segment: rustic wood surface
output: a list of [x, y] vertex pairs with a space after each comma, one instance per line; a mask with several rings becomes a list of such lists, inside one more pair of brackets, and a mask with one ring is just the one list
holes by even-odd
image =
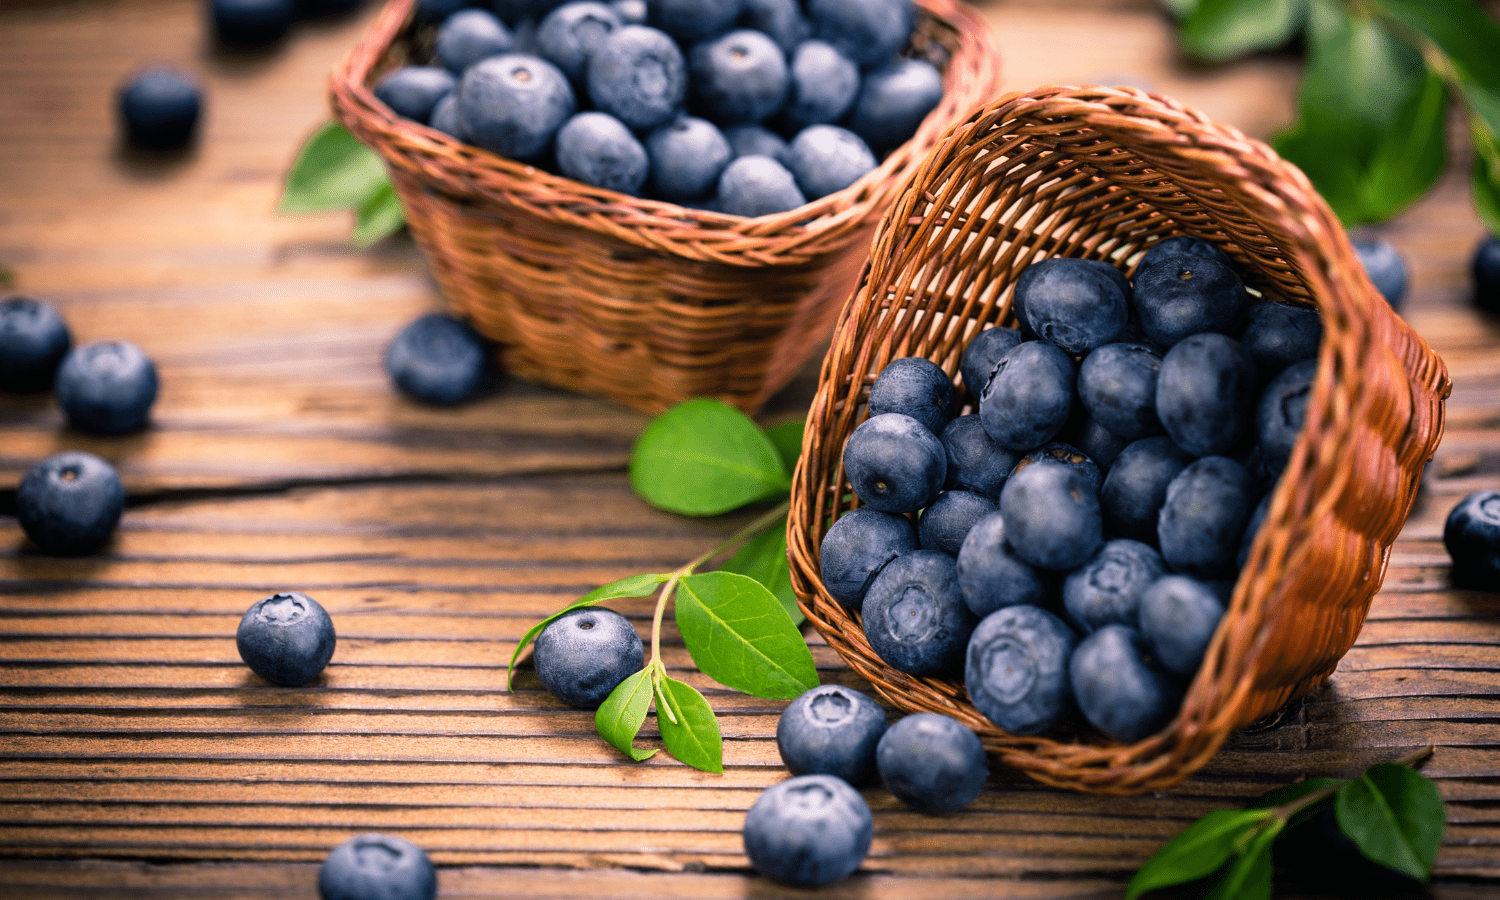
[[[713, 688], [669, 633], [667, 664], [708, 694], [724, 725], [726, 774], [706, 775], [663, 757], [632, 765], [593, 734], [592, 714], [563, 709], [523, 667], [513, 694], [502, 688], [513, 643], [532, 622], [595, 585], [632, 573], [676, 568], [746, 519], [689, 520], [653, 511], [631, 495], [623, 469], [644, 417], [611, 404], [505, 379], [461, 409], [426, 409], [396, 396], [379, 366], [383, 345], [403, 323], [443, 303], [408, 239], [350, 250], [346, 215], [280, 216], [275, 211], [280, 177], [302, 139], [326, 118], [323, 79], [373, 14], [299, 26], [284, 46], [263, 55], [227, 55], [210, 47], [196, 0], [0, 2], [0, 259], [18, 290], [54, 301], [81, 342], [121, 337], [141, 345], [160, 367], [163, 387], [148, 431], [106, 440], [67, 430], [50, 396], [0, 396], [0, 895], [14, 896], [312, 897], [320, 859], [349, 835], [379, 829], [416, 840], [441, 867], [441, 896], [614, 897], [759, 897], [789, 894], [750, 872], [738, 830], [758, 791], [784, 777], [773, 739], [780, 704]], [[1432, 742], [1438, 748], [1426, 769], [1447, 799], [1449, 823], [1431, 896], [1474, 899], [1500, 893], [1500, 596], [1451, 590], [1440, 532], [1445, 513], [1465, 492], [1500, 485], [1500, 323], [1471, 309], [1466, 264], [1482, 230], [1468, 203], [1459, 149], [1452, 176], [1429, 198], [1380, 229], [1412, 263], [1406, 317], [1446, 359], [1455, 381], [1447, 435], [1359, 640], [1328, 684], [1273, 723], [1237, 735], [1206, 769], [1167, 794], [1115, 800], [1053, 791], [1001, 770], [969, 811], [937, 819], [907, 811], [878, 786], [864, 790], [875, 814], [875, 844], [859, 875], [820, 893], [830, 897], [1111, 897], [1158, 846], [1199, 815], [1308, 775], [1344, 775]], [[1177, 59], [1168, 23], [1147, 0], [1063, 3], [980, 2], [1002, 39], [1007, 86], [1129, 81], [1169, 93], [1259, 137], [1289, 120], [1297, 61], [1272, 55], [1210, 70]], [[95, 557], [53, 560], [28, 547], [14, 519], [14, 488], [28, 467], [50, 453], [77, 447], [111, 459], [130, 491], [118, 538]], [[242, 666], [232, 636], [250, 603], [278, 589], [306, 590], [331, 610], [340, 634], [334, 663], [308, 688], [274, 689]], [[150, 61], [177, 62], [203, 77], [208, 111], [197, 149], [178, 159], [139, 155], [118, 146], [111, 93], [123, 76]], [[812, 366], [762, 414], [767, 424], [802, 417], [816, 375]], [[825, 645], [813, 650], [823, 680], [859, 683]], [[617, 604], [649, 633], [650, 600]]]

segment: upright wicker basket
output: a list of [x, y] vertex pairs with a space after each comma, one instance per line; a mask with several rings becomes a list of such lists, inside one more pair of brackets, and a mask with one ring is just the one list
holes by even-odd
[[[996, 758], [1049, 784], [1098, 793], [1136, 794], [1175, 785], [1209, 760], [1231, 732], [1261, 718], [1325, 680], [1355, 640], [1383, 576], [1389, 551], [1412, 506], [1423, 467], [1438, 443], [1450, 383], [1443, 363], [1374, 291], [1337, 220], [1301, 173], [1264, 145], [1169, 100], [1130, 89], [1052, 87], [999, 99], [953, 127], [916, 171], [881, 224], [868, 269], [839, 321], [808, 419], [802, 457], [795, 474], [788, 534], [794, 587], [807, 617], [847, 662], [900, 709], [951, 714], [975, 730]], [[974, 710], [960, 682], [908, 676], [887, 666], [870, 648], [858, 620], [830, 597], [819, 580], [818, 545], [834, 519], [857, 505], [839, 465], [844, 440], [865, 417], [869, 384], [889, 359], [913, 355], [928, 357], [955, 376], [966, 340], [988, 324], [1011, 324], [1011, 287], [1019, 272], [1036, 259], [1059, 255], [1107, 260], [1130, 270], [1144, 247], [1172, 232], [1208, 239], [1228, 253], [1250, 286], [1266, 295], [1315, 303], [1325, 332], [1307, 421], [1211, 646], [1175, 720], [1159, 733], [1132, 745], [1113, 744], [1080, 727], [1040, 738], [1007, 735]]]
[[789, 381], [826, 340], [839, 307], [851, 292], [868, 252], [876, 224], [902, 177], [962, 115], [999, 94], [999, 60], [992, 34], [975, 13], [958, 0], [917, 0], [918, 24], [906, 54], [930, 60], [944, 70], [945, 95], [912, 138], [851, 187], [786, 213], [750, 219], [707, 212], [598, 189], [498, 156], [398, 116], [374, 97], [370, 87], [382, 74], [408, 60], [431, 36], [412, 25], [414, 0], [391, 0], [371, 29], [330, 77], [330, 102], [337, 119], [384, 159], [415, 239], [449, 302], [500, 346], [504, 366], [515, 374], [616, 401], [651, 414], [692, 396], [714, 396], [752, 412]]

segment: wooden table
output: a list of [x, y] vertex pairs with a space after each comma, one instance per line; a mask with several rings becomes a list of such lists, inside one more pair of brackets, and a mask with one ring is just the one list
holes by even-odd
[[[0, 887], [4, 896], [312, 897], [318, 863], [332, 846], [358, 832], [387, 830], [417, 841], [441, 867], [441, 896], [741, 898], [789, 893], [750, 873], [739, 842], [743, 813], [763, 788], [785, 777], [773, 740], [780, 704], [723, 691], [690, 674], [722, 715], [727, 773], [709, 776], [662, 757], [632, 765], [593, 734], [591, 714], [562, 709], [523, 668], [513, 694], [501, 689], [513, 643], [532, 622], [594, 586], [627, 574], [680, 566], [745, 519], [690, 520], [656, 512], [632, 497], [623, 469], [644, 417], [614, 405], [523, 382], [504, 382], [461, 409], [425, 409], [395, 394], [381, 369], [382, 347], [402, 324], [443, 302], [407, 238], [352, 251], [346, 215], [278, 216], [279, 180], [302, 138], [326, 118], [323, 79], [373, 15], [300, 27], [280, 51], [229, 57], [209, 49], [194, 0], [11, 2], [0, 9], [0, 259], [22, 291], [53, 300], [81, 342], [120, 337], [137, 343], [159, 364], [163, 388], [147, 432], [105, 440], [66, 429], [50, 395], [0, 398]], [[1467, 257], [1480, 235], [1456, 157], [1454, 173], [1433, 195], [1380, 230], [1408, 255], [1414, 276], [1405, 316], [1446, 357], [1455, 381], [1447, 434], [1361, 637], [1329, 682], [1275, 725], [1236, 735], [1210, 765], [1172, 792], [1113, 800], [1049, 790], [1005, 770], [964, 814], [934, 819], [907, 811], [878, 786], [864, 791], [875, 813], [875, 844], [860, 874], [821, 893], [830, 897], [1113, 897], [1148, 855], [1197, 816], [1307, 775], [1345, 775], [1431, 742], [1439, 747], [1427, 768], [1448, 801], [1449, 826], [1431, 894], [1450, 899], [1500, 895], [1500, 596], [1450, 590], [1440, 524], [1459, 496], [1500, 481], [1500, 326], [1468, 305]], [[1147, 0], [1067, 4], [992, 1], [981, 4], [1002, 38], [1009, 87], [1126, 79], [1165, 91], [1262, 137], [1289, 119], [1297, 61], [1271, 56], [1209, 71], [1175, 58], [1168, 24]], [[103, 555], [53, 560], [27, 547], [14, 519], [14, 486], [36, 460], [71, 447], [113, 460], [131, 495], [121, 530]], [[249, 604], [277, 589], [306, 590], [330, 609], [340, 632], [335, 662], [312, 687], [276, 690], [249, 673], [235, 654], [234, 628]], [[112, 88], [135, 67], [160, 59], [200, 72], [208, 91], [206, 124], [194, 154], [168, 163], [121, 151], [111, 115]], [[813, 366], [762, 415], [767, 423], [802, 417], [816, 374]], [[812, 640], [822, 679], [859, 684], [827, 647]], [[649, 600], [618, 604], [645, 630]], [[666, 660], [681, 676], [689, 660], [671, 640]]]

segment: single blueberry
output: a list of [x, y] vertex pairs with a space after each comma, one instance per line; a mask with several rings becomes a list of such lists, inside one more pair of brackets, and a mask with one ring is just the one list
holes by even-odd
[[1006, 449], [1026, 451], [1050, 441], [1068, 421], [1075, 394], [1076, 372], [1072, 359], [1056, 345], [1042, 341], [1029, 341], [1018, 345], [1003, 355], [996, 364], [993, 374], [979, 399], [979, 415], [986, 431], [995, 443]]
[[799, 186], [809, 199], [817, 199], [847, 188], [860, 178], [876, 168], [877, 162], [873, 154], [861, 139], [851, 131], [835, 125], [820, 124], [802, 128], [789, 143], [790, 167]]
[[896, 557], [919, 548], [917, 533], [910, 519], [904, 516], [885, 512], [866, 506], [850, 511], [835, 521], [821, 541], [819, 559], [821, 580], [831, 596], [850, 610], [860, 610], [868, 587], [884, 566]]
[[997, 511], [982, 518], [971, 527], [957, 556], [956, 575], [964, 601], [974, 615], [982, 619], [999, 609], [1022, 604], [1040, 606], [1047, 602], [1052, 592], [1051, 580], [1048, 574], [1019, 558], [1005, 539], [1005, 519]]
[[1247, 311], [1244, 324], [1238, 335], [1239, 342], [1256, 367], [1261, 383], [1266, 382], [1292, 364], [1318, 355], [1322, 334], [1322, 326], [1316, 308], [1299, 304], [1275, 302], [1262, 302], [1251, 305]]
[[866, 801], [846, 781], [828, 774], [801, 775], [766, 788], [747, 813], [742, 832], [745, 852], [756, 871], [775, 882], [800, 887], [815, 887], [839, 881], [856, 871], [868, 852], [873, 833], [873, 819]]
[[988, 767], [982, 742], [971, 729], [951, 717], [935, 713], [916, 713], [902, 718], [888, 728], [877, 745], [877, 764], [883, 782], [895, 797], [910, 808], [931, 815], [949, 814], [964, 809], [978, 797], [988, 776]]
[[869, 414], [873, 416], [889, 413], [900, 413], [914, 418], [935, 434], [940, 433], [953, 416], [956, 392], [949, 376], [936, 364], [922, 357], [902, 357], [890, 361], [881, 371], [871, 386], [868, 402]]
[[1017, 605], [1000, 609], [984, 618], [971, 636], [966, 654], [965, 685], [974, 707], [1004, 731], [1017, 735], [1033, 735], [1046, 731], [1061, 722], [1074, 708], [1068, 663], [1079, 638], [1060, 618], [1037, 606]]
[[1087, 720], [1112, 740], [1122, 743], [1136, 742], [1160, 730], [1174, 717], [1180, 704], [1183, 691], [1176, 679], [1157, 665], [1140, 633], [1133, 628], [1116, 624], [1104, 626], [1081, 640], [1069, 661], [1070, 679], [1077, 704]]
[[72, 344], [71, 335], [65, 323], [52, 304], [44, 300], [14, 295], [0, 302], [0, 391], [27, 392], [46, 390], [53, 385], [58, 366]]
[[662, 198], [675, 201], [693, 200], [712, 194], [724, 170], [733, 158], [733, 152], [728, 140], [714, 124], [704, 119], [688, 116], [682, 116], [650, 133], [646, 143], [650, 164], [650, 182], [652, 191]]
[[622, 24], [637, 25], [647, 25], [649, 12], [647, 0], [614, 0], [609, 4], [621, 20]]
[[790, 56], [788, 93], [778, 122], [791, 133], [812, 124], [829, 124], [837, 122], [849, 111], [860, 88], [859, 67], [830, 44], [816, 40], [808, 40], [797, 46]]
[[1302, 432], [1317, 370], [1317, 359], [1307, 359], [1288, 367], [1271, 381], [1263, 392], [1259, 403], [1257, 419], [1257, 433], [1266, 464], [1277, 472], [1284, 469], [1295, 443]]
[[1185, 678], [1191, 678], [1196, 672], [1225, 612], [1225, 605], [1213, 589], [1206, 584], [1188, 576], [1172, 574], [1160, 578], [1146, 589], [1139, 599], [1139, 630], [1161, 665], [1169, 671]]
[[398, 837], [372, 833], [353, 837], [330, 852], [319, 871], [318, 889], [321, 900], [434, 900], [437, 890], [436, 872], [425, 852], [415, 844]]
[[718, 35], [730, 29], [744, 11], [744, 0], [652, 0], [648, 5], [648, 14], [651, 25], [670, 35], [684, 45], [690, 45]]
[[971, 527], [980, 519], [997, 511], [996, 501], [987, 495], [963, 490], [947, 490], [938, 496], [921, 514], [918, 525], [919, 540], [922, 548], [936, 550], [956, 558]]
[[256, 675], [278, 686], [293, 687], [307, 684], [323, 671], [335, 651], [336, 637], [333, 622], [324, 608], [310, 597], [299, 592], [289, 591], [276, 593], [253, 604], [243, 616], [236, 633], [236, 645], [241, 658]]
[[467, 68], [458, 84], [458, 111], [461, 128], [470, 142], [505, 157], [523, 162], [538, 159], [551, 148], [557, 131], [576, 110], [576, 99], [565, 75], [552, 64], [538, 57], [512, 53], [487, 58]]
[[962, 667], [964, 648], [975, 623], [957, 584], [955, 559], [939, 551], [920, 549], [899, 556], [883, 568], [867, 590], [862, 609], [863, 630], [873, 650], [891, 667], [915, 676], [937, 676], [953, 673]]
[[1147, 345], [1135, 343], [1113, 343], [1098, 347], [1085, 358], [1078, 368], [1077, 389], [1080, 403], [1103, 428], [1129, 440], [1143, 438], [1162, 431], [1156, 411], [1156, 389], [1162, 358]]
[[803, 14], [799, 0], [744, 0], [744, 10], [740, 22], [743, 27], [750, 28], [766, 33], [786, 54], [791, 54], [795, 47], [811, 36], [811, 25]]
[[1500, 491], [1484, 490], [1469, 494], [1451, 510], [1445, 521], [1443, 541], [1452, 561], [1452, 577], [1454, 584], [1460, 587], [1486, 591], [1500, 591]]
[[867, 505], [886, 512], [899, 513], [914, 512], [929, 505], [942, 489], [946, 476], [946, 453], [940, 440], [916, 419], [897, 413], [888, 413], [869, 418], [854, 430], [846, 442], [842, 457], [845, 474], [857, 496]]
[[878, 153], [884, 153], [912, 139], [923, 120], [941, 101], [944, 91], [942, 72], [926, 60], [899, 58], [866, 74], [846, 126], [859, 135]]
[[1052, 442], [1037, 448], [1021, 456], [1010, 474], [1012, 477], [1029, 466], [1038, 463], [1062, 465], [1072, 469], [1082, 476], [1096, 492], [1102, 487], [1103, 476], [1099, 467], [1093, 460], [1074, 446], [1059, 442]]
[[1001, 357], [1022, 342], [1021, 332], [1016, 329], [1001, 327], [992, 327], [979, 332], [967, 342], [961, 358], [960, 372], [965, 388], [977, 407], [978, 401], [989, 382]]
[[720, 176], [717, 192], [718, 203], [722, 211], [728, 214], [749, 217], [758, 217], [790, 211], [806, 204], [807, 199], [798, 186], [791, 171], [770, 156], [754, 154], [733, 159]]
[[226, 46], [244, 49], [260, 49], [279, 42], [286, 37], [296, 17], [296, 0], [209, 0], [209, 17], [216, 40]]
[[1005, 517], [1006, 539], [1019, 557], [1034, 566], [1053, 571], [1066, 571], [1077, 567], [1090, 558], [1103, 543], [1102, 520], [1097, 492], [1085, 477], [1069, 466], [1046, 463], [1026, 467], [1008, 479], [1000, 496], [1000, 512]]
[[1470, 266], [1474, 292], [1474, 303], [1482, 309], [1492, 313], [1500, 313], [1500, 238], [1487, 234], [1475, 249]]
[[906, 45], [914, 25], [914, 8], [911, 0], [807, 0], [805, 6], [815, 36], [835, 46], [863, 67], [870, 68], [886, 63]]
[[1154, 545], [1158, 542], [1157, 527], [1160, 510], [1165, 500], [1168, 487], [1174, 478], [1193, 461], [1193, 457], [1174, 444], [1169, 437], [1157, 436], [1135, 441], [1120, 451], [1104, 480], [1100, 493], [1100, 500], [1106, 528], [1111, 534], [1137, 540]]
[[481, 9], [463, 9], [443, 20], [436, 39], [435, 52], [442, 65], [455, 75], [459, 75], [471, 65], [487, 57], [511, 52], [514, 40], [512, 34], [500, 20], [489, 11]]
[[202, 100], [198, 86], [184, 74], [168, 68], [147, 68], [120, 85], [117, 94], [117, 109], [127, 142], [136, 147], [155, 150], [170, 150], [185, 146], [192, 138], [200, 119]]
[[1054, 257], [1029, 265], [1016, 280], [1016, 302], [1025, 312], [1026, 321], [1035, 333], [1073, 356], [1113, 341], [1127, 321], [1130, 293], [1117, 269], [1104, 261]]
[[486, 353], [483, 340], [467, 322], [441, 314], [427, 314], [411, 322], [398, 333], [386, 350], [384, 368], [394, 384], [406, 394], [418, 400], [435, 404], [452, 404], [461, 402], [473, 395], [485, 371]]
[[1174, 571], [1205, 579], [1232, 577], [1242, 537], [1259, 496], [1249, 474], [1238, 462], [1223, 456], [1206, 456], [1187, 466], [1170, 482], [1158, 519], [1158, 539], [1162, 556]]
[[100, 457], [81, 451], [70, 451], [50, 456], [27, 471], [16, 491], [16, 516], [23, 531], [44, 553], [56, 555], [84, 555], [97, 550], [109, 540], [121, 518], [125, 497], [125, 490], [114, 468]]
[[581, 0], [563, 4], [549, 13], [540, 22], [537, 37], [539, 54], [555, 65], [576, 85], [584, 80], [588, 60], [609, 34], [625, 24], [614, 9], [602, 3]]
[[72, 427], [95, 435], [117, 435], [143, 428], [158, 392], [158, 376], [154, 363], [134, 344], [123, 341], [106, 341], [85, 345], [68, 351], [56, 371], [55, 397]]
[[1006, 479], [1018, 461], [1017, 453], [998, 446], [989, 438], [978, 415], [972, 414], [953, 419], [944, 428], [939, 437], [944, 447], [947, 461], [947, 476], [944, 487], [976, 492], [997, 499]]
[[879, 705], [867, 695], [848, 687], [829, 684], [810, 689], [793, 700], [784, 710], [779, 718], [776, 732], [778, 751], [783, 762], [794, 775], [822, 774], [837, 777], [853, 785], [865, 783], [877, 776], [876, 746], [887, 727], [886, 715]]
[[561, 616], [545, 627], [535, 640], [534, 661], [538, 677], [549, 691], [562, 702], [579, 709], [596, 709], [623, 680], [641, 670], [644, 664], [644, 648], [638, 633], [626, 618], [609, 609], [595, 606], [576, 609]]
[[693, 47], [688, 57], [690, 75], [689, 95], [692, 108], [707, 119], [726, 125], [762, 122], [781, 109], [786, 100], [790, 83], [790, 77], [785, 54], [766, 34], [750, 29], [738, 29]]
[[1155, 242], [1144, 253], [1137, 266], [1139, 272], [1164, 259], [1179, 256], [1191, 256], [1211, 259], [1227, 267], [1231, 267], [1232, 263], [1225, 253], [1215, 245], [1205, 240], [1184, 235], [1178, 235]]
[[429, 123], [430, 127], [460, 141], [464, 140], [458, 110], [457, 96], [456, 92], [450, 92], [441, 99], [433, 109]]
[[413, 66], [402, 66], [391, 72], [379, 81], [374, 89], [374, 95], [398, 115], [425, 124], [429, 122], [434, 108], [441, 99], [454, 90], [457, 82], [453, 74], [444, 68], [433, 66]]
[[632, 195], [639, 194], [651, 169], [647, 150], [623, 123], [606, 113], [594, 111], [576, 113], [558, 130], [555, 150], [558, 166], [563, 174], [591, 185]]
[[1135, 312], [1145, 334], [1152, 342], [1171, 347], [1190, 335], [1206, 332], [1230, 333], [1237, 329], [1245, 313], [1249, 298], [1238, 276], [1228, 266], [1207, 257], [1174, 256], [1164, 258], [1137, 272], [1134, 289]]
[[1095, 555], [1068, 575], [1063, 584], [1063, 604], [1068, 618], [1086, 634], [1108, 624], [1138, 625], [1138, 610], [1144, 592], [1164, 574], [1165, 566], [1161, 555], [1149, 545], [1135, 540], [1117, 538], [1106, 542]]
[[1256, 376], [1254, 366], [1236, 340], [1219, 333], [1198, 333], [1187, 337], [1170, 348], [1163, 358], [1157, 381], [1156, 411], [1165, 431], [1179, 447], [1197, 456], [1231, 452], [1253, 429]]
[[760, 155], [770, 157], [785, 166], [789, 160], [789, 146], [785, 140], [774, 132], [762, 125], [754, 124], [743, 124], [728, 127], [723, 130], [723, 134], [730, 144], [734, 158], [751, 155]]
[[1408, 282], [1408, 268], [1404, 259], [1392, 244], [1381, 238], [1358, 238], [1352, 241], [1358, 259], [1373, 285], [1393, 309], [1399, 310], [1406, 294]]
[[678, 113], [686, 94], [688, 76], [686, 62], [682, 52], [667, 34], [647, 26], [626, 25], [612, 31], [598, 46], [589, 59], [586, 69], [588, 94], [598, 108], [612, 114], [634, 129], [652, 129], [669, 121]]

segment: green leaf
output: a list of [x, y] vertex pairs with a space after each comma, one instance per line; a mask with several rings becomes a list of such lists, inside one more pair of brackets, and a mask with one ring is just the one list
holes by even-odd
[[1300, 27], [1305, 17], [1307, 0], [1199, 0], [1180, 24], [1179, 39], [1184, 49], [1192, 56], [1212, 62], [1222, 62], [1259, 50], [1276, 48], [1290, 40]]
[[648, 596], [655, 592], [656, 588], [670, 579], [671, 574], [640, 574], [626, 577], [597, 588], [535, 624], [526, 632], [516, 646], [507, 671], [507, 690], [510, 690], [516, 664], [522, 653], [549, 624], [572, 610], [619, 598]]
[[1375, 148], [1360, 188], [1360, 220], [1376, 222], [1388, 219], [1422, 196], [1436, 183], [1446, 166], [1446, 118], [1448, 94], [1446, 85], [1439, 75], [1429, 70], [1417, 92], [1408, 99], [1391, 128], [1384, 133]]
[[791, 420], [768, 428], [765, 433], [780, 455], [787, 472], [792, 472], [800, 455], [806, 424], [804, 420]]
[[[1251, 808], [1263, 808], [1287, 806], [1305, 797], [1323, 790], [1344, 784], [1345, 780], [1323, 777], [1314, 777], [1274, 790], [1262, 796], [1251, 804]], [[1287, 828], [1295, 825], [1309, 818], [1321, 807], [1332, 800], [1331, 794], [1320, 802], [1315, 802], [1295, 811], [1288, 819]]]
[[1162, 0], [1162, 4], [1174, 18], [1180, 20], [1191, 14], [1199, 4], [1200, 0]]
[[1430, 40], [1450, 61], [1462, 80], [1488, 91], [1500, 91], [1500, 55], [1495, 51], [1500, 45], [1500, 25], [1474, 0], [1375, 0], [1376, 9]]
[[354, 208], [364, 205], [383, 185], [388, 186], [386, 172], [379, 157], [363, 145], [341, 125], [329, 122], [316, 131], [303, 146], [285, 177], [280, 209], [284, 213]]
[[1219, 869], [1235, 855], [1237, 844], [1271, 816], [1268, 809], [1222, 810], [1213, 810], [1195, 822], [1160, 849], [1133, 877], [1127, 888], [1126, 900], [1134, 900], [1145, 892], [1206, 877]]
[[1270, 900], [1272, 893], [1273, 858], [1272, 845], [1284, 827], [1284, 822], [1273, 819], [1251, 835], [1235, 859], [1204, 896], [1204, 900]]
[[596, 712], [596, 731], [612, 745], [636, 761], [642, 761], [654, 755], [656, 750], [635, 748], [632, 743], [644, 722], [653, 697], [652, 669], [648, 667], [628, 677], [617, 686]]
[[630, 482], [636, 493], [655, 507], [688, 515], [716, 515], [789, 491], [790, 476], [775, 446], [757, 424], [733, 407], [715, 399], [693, 398], [676, 405], [650, 422], [633, 447], [629, 467]]
[[700, 693], [690, 685], [663, 675], [655, 680], [657, 695], [657, 724], [666, 748], [678, 760], [700, 770], [722, 774], [722, 739], [718, 723], [710, 706]]
[[805, 618], [797, 603], [790, 579], [786, 527], [786, 518], [782, 517], [776, 524], [762, 531], [745, 544], [720, 570], [749, 576], [771, 591], [792, 619], [794, 625], [799, 625]]
[[680, 581], [675, 603], [676, 622], [694, 662], [703, 673], [728, 687], [761, 698], [794, 698], [818, 684], [817, 670], [803, 637], [779, 601], [765, 587], [753, 579], [732, 572], [718, 571], [687, 576]]
[[1471, 185], [1476, 209], [1487, 228], [1492, 235], [1500, 236], [1500, 167], [1491, 167], [1483, 155], [1477, 154], [1472, 172]]
[[1445, 826], [1445, 810], [1440, 793], [1432, 782], [1412, 769], [1396, 764], [1379, 764], [1369, 768], [1358, 778], [1341, 788], [1336, 796], [1335, 811], [1340, 828], [1358, 845], [1362, 853], [1373, 861], [1422, 881], [1430, 877]]
[[356, 247], [364, 249], [400, 229], [404, 223], [404, 211], [393, 188], [389, 183], [385, 183], [356, 210], [356, 225], [351, 241]]

